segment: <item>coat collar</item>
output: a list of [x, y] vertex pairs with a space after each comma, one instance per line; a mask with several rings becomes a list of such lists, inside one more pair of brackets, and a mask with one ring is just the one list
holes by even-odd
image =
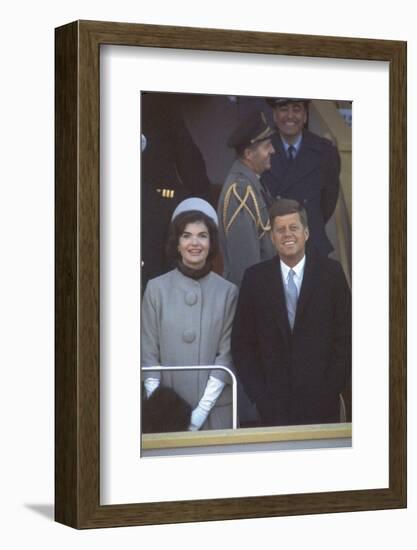
[[319, 150], [314, 135], [308, 131], [304, 131], [301, 146], [296, 158], [290, 166], [286, 155], [283, 143], [279, 135], [273, 136], [273, 144], [276, 149], [275, 157], [272, 162], [271, 171], [274, 176], [279, 179], [279, 186], [280, 192], [284, 192], [296, 182], [305, 177], [307, 174], [316, 169], [320, 162], [320, 155], [317, 154]]
[[279, 329], [284, 335], [287, 340], [290, 337], [291, 333], [286, 306], [283, 282], [281, 273], [280, 260], [279, 256], [277, 255], [269, 261], [268, 278], [266, 282], [265, 288], [269, 288], [271, 293], [270, 296], [271, 306], [277, 313], [276, 318]]
[[208, 281], [212, 279], [212, 271], [211, 271], [203, 277], [196, 280], [186, 276], [177, 268], [175, 268], [170, 272], [173, 279], [178, 287], [187, 292], [191, 288], [198, 289]]
[[317, 270], [317, 264], [318, 258], [314, 252], [308, 251], [310, 252], [306, 252], [306, 260], [302, 284], [298, 301], [295, 322], [295, 327], [296, 329], [297, 323], [302, 317], [306, 307], [313, 293], [315, 287]]
[[260, 179], [255, 172], [254, 172], [249, 168], [241, 161], [238, 158], [233, 164], [230, 172], [234, 174], [241, 174], [253, 184], [256, 188], [260, 188]]
[[238, 159], [233, 162], [229, 175], [232, 175], [234, 180], [235, 175], [243, 175], [245, 179], [249, 181], [254, 188], [260, 193], [268, 209], [275, 200], [267, 188], [263, 183], [260, 177], [256, 173], [251, 170], [243, 163]]

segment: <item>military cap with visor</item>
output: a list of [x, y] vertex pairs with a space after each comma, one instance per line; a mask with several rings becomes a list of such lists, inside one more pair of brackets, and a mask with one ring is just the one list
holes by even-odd
[[269, 126], [264, 113], [260, 111], [255, 111], [242, 121], [241, 121], [232, 133], [228, 141], [228, 146], [237, 150], [241, 150], [254, 144], [270, 138], [276, 131]]
[[304, 98], [299, 98], [277, 97], [269, 97], [264, 99], [271, 108], [280, 107], [286, 105], [290, 103], [303, 103], [307, 106], [310, 101], [310, 99]]

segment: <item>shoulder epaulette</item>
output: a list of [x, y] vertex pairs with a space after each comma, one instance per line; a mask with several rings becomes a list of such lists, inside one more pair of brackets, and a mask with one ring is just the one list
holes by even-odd
[[[235, 181], [229, 188], [225, 194], [223, 210], [223, 224], [226, 235], [241, 210], [245, 209], [257, 227], [261, 228], [263, 232], [270, 230], [270, 226], [269, 221], [264, 225], [261, 218], [259, 205], [251, 185], [247, 185], [246, 190], [243, 197], [240, 196], [237, 190], [237, 184]], [[227, 221], [227, 214], [232, 193], [237, 200], [238, 206], [228, 222]], [[248, 203], [249, 196], [252, 199], [255, 210], [255, 212], [252, 211]]]

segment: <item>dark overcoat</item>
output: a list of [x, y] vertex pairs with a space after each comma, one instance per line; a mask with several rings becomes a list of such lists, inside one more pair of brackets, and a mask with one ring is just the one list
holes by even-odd
[[351, 366], [351, 297], [344, 274], [338, 262], [311, 252], [306, 255], [306, 261], [293, 332], [289, 326], [279, 257], [258, 264], [248, 269], [245, 273], [240, 292], [232, 333], [232, 354], [235, 367], [249, 397], [257, 406], [263, 425], [313, 424], [339, 421], [339, 394], [346, 386], [350, 378]]
[[274, 198], [285, 198], [294, 199], [304, 206], [307, 212], [310, 235], [310, 243], [322, 254], [327, 256], [333, 249], [325, 231], [325, 225], [334, 212], [338, 197], [340, 184], [339, 180], [340, 166], [340, 157], [337, 149], [330, 141], [311, 132], [305, 130], [299, 152], [292, 162], [288, 161], [280, 135], [275, 133], [271, 140], [276, 152], [271, 158], [271, 169], [263, 174], [261, 178], [262, 183], [268, 190]]

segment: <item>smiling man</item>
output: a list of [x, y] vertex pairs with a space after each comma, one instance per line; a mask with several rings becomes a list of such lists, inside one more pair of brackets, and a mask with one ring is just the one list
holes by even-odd
[[308, 117], [308, 108], [309, 100], [297, 98], [284, 98], [279, 97], [265, 99], [272, 109], [277, 132], [271, 140], [276, 153], [271, 157], [271, 168], [262, 175], [262, 182], [274, 198], [289, 198], [297, 200], [306, 210], [309, 218], [310, 234], [310, 241], [320, 254], [327, 256], [333, 249], [324, 229], [335, 209], [339, 192], [340, 157], [337, 148], [328, 140], [311, 132], [305, 128]]
[[270, 209], [271, 239], [278, 256], [251, 267], [245, 273], [242, 283], [232, 333], [232, 352], [234, 364], [247, 394], [257, 408], [263, 425], [321, 424], [339, 421], [339, 395], [349, 382], [351, 369], [351, 298], [344, 274], [339, 263], [320, 255], [314, 250], [306, 251], [306, 243], [310, 236], [305, 209], [296, 200], [282, 199], [275, 202]]
[[275, 133], [268, 125], [264, 114], [256, 110], [240, 123], [229, 138], [228, 145], [236, 151], [237, 158], [234, 162], [225, 181], [220, 195], [218, 207], [219, 225], [219, 239], [224, 265], [224, 277], [239, 286], [244, 272], [249, 266], [270, 258], [275, 254], [269, 235], [268, 202], [260, 181], [260, 175], [271, 167], [270, 159], [274, 151], [271, 141], [271, 136]]

